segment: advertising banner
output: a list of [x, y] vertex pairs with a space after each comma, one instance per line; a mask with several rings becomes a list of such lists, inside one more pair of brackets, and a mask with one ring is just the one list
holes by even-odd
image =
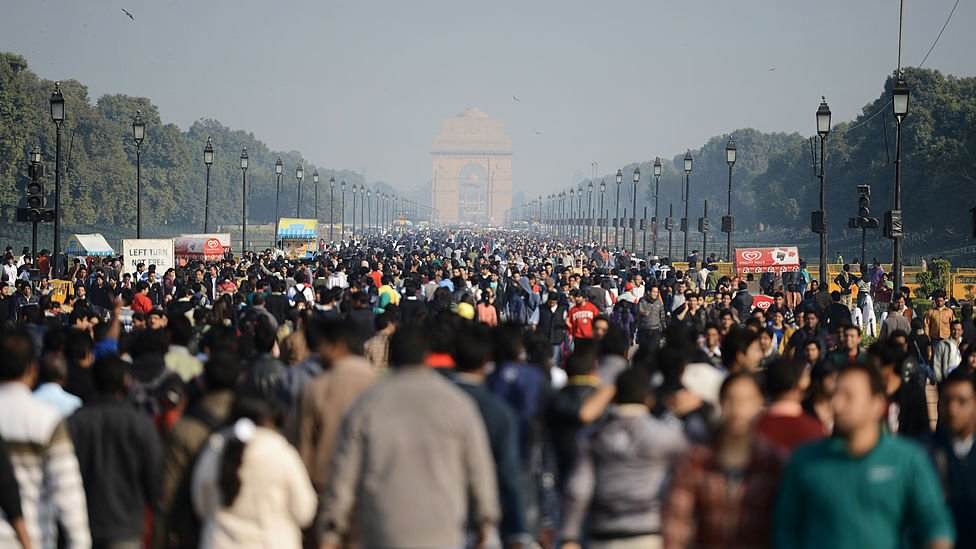
[[743, 274], [773, 272], [798, 272], [800, 259], [797, 247], [777, 247], [775, 248], [737, 248], [735, 252], [735, 266], [737, 272]]
[[182, 235], [174, 239], [174, 251], [177, 258], [192, 260], [214, 261], [222, 259], [226, 250], [231, 248], [230, 234], [220, 233], [218, 234], [198, 234]]

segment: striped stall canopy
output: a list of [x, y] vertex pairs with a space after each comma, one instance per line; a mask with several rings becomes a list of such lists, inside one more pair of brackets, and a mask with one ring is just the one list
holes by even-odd
[[279, 221], [277, 234], [278, 238], [287, 239], [317, 239], [318, 235], [317, 226], [317, 221], [313, 219], [281, 218]]
[[115, 252], [102, 235], [97, 234], [77, 234], [73, 235], [67, 240], [64, 255], [73, 256], [113, 256]]

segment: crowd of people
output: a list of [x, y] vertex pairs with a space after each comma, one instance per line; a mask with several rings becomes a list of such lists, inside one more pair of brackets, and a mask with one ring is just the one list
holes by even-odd
[[[879, 265], [838, 275], [834, 293], [802, 271], [744, 279], [691, 255], [683, 272], [669, 261], [524, 231], [441, 229], [390, 234], [332, 244], [307, 259], [288, 259], [273, 249], [211, 262], [190, 261], [160, 273], [150, 264], [126, 272], [118, 258], [79, 259], [67, 267], [71, 295], [55, 300], [47, 273], [7, 250], [0, 288], [0, 546], [46, 548], [459, 548], [463, 547], [635, 549], [743, 547], [976, 547], [976, 333], [971, 304], [962, 304], [960, 320], [941, 294], [926, 313], [916, 315], [909, 291], [890, 291]], [[879, 296], [889, 305], [880, 319], [865, 301]], [[771, 305], [756, 307], [756, 291], [768, 294]]]

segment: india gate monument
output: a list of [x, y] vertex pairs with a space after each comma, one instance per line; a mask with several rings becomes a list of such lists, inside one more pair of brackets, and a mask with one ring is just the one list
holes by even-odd
[[433, 173], [432, 192], [432, 204], [436, 211], [435, 221], [445, 224], [501, 225], [505, 220], [506, 211], [512, 207], [512, 147], [510, 135], [504, 134], [503, 121], [491, 119], [488, 115], [476, 108], [470, 108], [460, 114], [442, 121], [440, 134], [435, 137], [431, 153]]

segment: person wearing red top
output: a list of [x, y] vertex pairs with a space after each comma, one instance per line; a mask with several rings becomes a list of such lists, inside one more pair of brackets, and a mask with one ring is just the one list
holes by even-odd
[[133, 311], [140, 312], [146, 315], [154, 308], [151, 300], [148, 295], [150, 287], [146, 281], [139, 281], [136, 285], [136, 292], [133, 298], [133, 302], [131, 308]]
[[379, 270], [379, 266], [368, 274], [368, 275], [373, 281], [377, 289], [382, 286], [382, 278], [383, 274], [381, 270]]
[[811, 382], [809, 371], [800, 362], [787, 359], [778, 359], [769, 364], [765, 373], [766, 393], [772, 402], [757, 423], [756, 430], [759, 435], [783, 452], [791, 453], [800, 445], [824, 438], [827, 434], [823, 425], [818, 419], [803, 412], [802, 400]]
[[573, 290], [571, 295], [576, 305], [570, 309], [568, 317], [568, 322], [570, 330], [570, 336], [574, 339], [593, 339], [593, 319], [600, 314], [599, 310], [591, 303], [587, 299], [579, 290]]

